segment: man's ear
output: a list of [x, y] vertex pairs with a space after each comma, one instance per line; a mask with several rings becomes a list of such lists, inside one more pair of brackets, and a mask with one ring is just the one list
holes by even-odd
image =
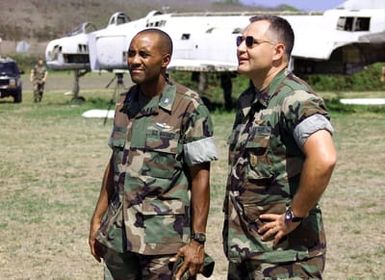
[[167, 67], [171, 60], [171, 55], [169, 54], [165, 54], [164, 56], [163, 54], [162, 61], [162, 67], [165, 68]]
[[274, 60], [280, 60], [284, 58], [285, 54], [285, 45], [281, 43], [277, 43], [274, 49], [273, 61]]

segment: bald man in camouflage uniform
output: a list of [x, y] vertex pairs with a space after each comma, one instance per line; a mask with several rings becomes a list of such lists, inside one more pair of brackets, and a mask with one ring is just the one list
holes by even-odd
[[44, 91], [45, 83], [47, 79], [48, 73], [46, 68], [42, 59], [39, 59], [38, 62], [31, 71], [30, 78], [30, 80], [33, 84], [33, 90], [34, 102], [37, 103], [42, 101], [42, 99]]
[[108, 269], [104, 279], [171, 279], [172, 268], [169, 264], [173, 257], [183, 257], [184, 262], [176, 274], [178, 280], [186, 271], [192, 276], [196, 275], [201, 269], [204, 259], [204, 241], [209, 204], [209, 177], [210, 161], [217, 159], [213, 136], [213, 127], [208, 111], [197, 94], [185, 87], [169, 81], [165, 72], [172, 54], [172, 42], [166, 33], [156, 29], [147, 29], [137, 34], [132, 40], [128, 53], [128, 64], [132, 80], [136, 84], [127, 93], [122, 95], [117, 104], [110, 144], [113, 152], [110, 162], [106, 169], [101, 192], [91, 224], [89, 241], [92, 253], [97, 260], [104, 259]]
[[229, 262], [228, 279], [320, 279], [324, 268], [326, 245], [321, 213], [318, 202], [330, 179], [336, 160], [336, 154], [332, 138], [333, 131], [323, 100], [313, 92], [311, 88], [287, 69], [288, 62], [294, 42], [294, 34], [287, 20], [274, 16], [256, 16], [237, 39], [238, 72], [250, 78], [252, 85], [240, 96], [233, 131], [229, 139], [229, 162], [230, 166], [224, 208], [225, 215], [224, 232], [224, 249]]

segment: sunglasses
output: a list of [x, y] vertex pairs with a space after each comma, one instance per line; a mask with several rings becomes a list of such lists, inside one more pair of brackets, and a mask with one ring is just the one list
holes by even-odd
[[241, 36], [237, 36], [236, 39], [236, 44], [238, 48], [244, 40], [245, 41], [245, 45], [249, 48], [251, 48], [254, 44], [259, 45], [263, 43], [275, 44], [273, 42], [266, 40], [258, 40], [251, 36], [247, 36], [245, 37]]

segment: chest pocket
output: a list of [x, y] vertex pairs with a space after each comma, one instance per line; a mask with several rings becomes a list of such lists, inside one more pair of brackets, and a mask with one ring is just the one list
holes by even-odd
[[249, 179], [255, 179], [268, 178], [272, 176], [271, 172], [271, 163], [268, 157], [268, 152], [271, 139], [271, 126], [255, 126], [250, 129], [249, 135], [250, 135], [245, 145], [246, 156], [247, 156], [250, 168], [248, 175]]
[[180, 171], [181, 167], [181, 163], [177, 159], [179, 147], [178, 145], [179, 135], [178, 133], [171, 131], [166, 131], [154, 128], [148, 128], [146, 132], [146, 138], [144, 148], [145, 153], [144, 158], [142, 171], [142, 175], [144, 175], [156, 178], [171, 179], [174, 175]]

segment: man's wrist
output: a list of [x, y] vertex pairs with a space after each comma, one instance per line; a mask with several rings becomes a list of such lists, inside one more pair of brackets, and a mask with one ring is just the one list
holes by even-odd
[[295, 223], [299, 223], [303, 221], [304, 217], [298, 216], [296, 216], [291, 206], [288, 206], [286, 209], [284, 216], [285, 222], [285, 224]]
[[204, 245], [206, 241], [206, 234], [202, 232], [193, 232], [191, 235], [191, 241], [194, 241], [202, 245]]

